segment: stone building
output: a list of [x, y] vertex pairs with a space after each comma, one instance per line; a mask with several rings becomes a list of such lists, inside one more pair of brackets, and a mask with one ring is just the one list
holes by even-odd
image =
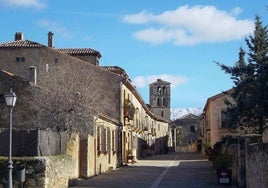
[[170, 121], [170, 83], [162, 80], [161, 79], [157, 79], [157, 81], [150, 84], [150, 108], [152, 112], [160, 117], [164, 118], [165, 120]]
[[203, 114], [201, 115], [201, 119], [200, 123], [201, 131], [202, 143], [207, 144], [208, 144], [213, 147], [217, 142], [222, 141], [222, 138], [227, 136], [231, 136], [236, 134], [236, 132], [230, 130], [227, 123], [227, 116], [226, 112], [227, 106], [225, 103], [226, 100], [231, 100], [231, 98], [227, 93], [233, 92], [232, 91], [232, 89], [228, 90], [228, 91], [218, 94], [207, 99], [207, 101], [203, 110]]
[[[148, 143], [155, 147], [151, 150], [155, 153], [162, 153], [167, 146], [167, 139], [169, 132], [169, 121], [152, 113], [130, 81], [125, 71], [118, 67], [103, 67], [99, 66], [99, 61], [101, 54], [97, 51], [89, 48], [77, 49], [56, 49], [53, 45], [53, 33], [48, 33], [48, 46], [39, 43], [24, 39], [23, 33], [15, 33], [15, 41], [0, 44], [0, 66], [2, 78], [0, 81], [0, 94], [5, 94], [11, 87], [17, 95], [18, 99], [14, 115], [14, 128], [21, 130], [45, 130], [49, 129], [57, 133], [67, 131], [71, 133], [77, 133], [79, 136], [79, 148], [73, 149], [78, 152], [77, 156], [77, 177], [89, 177], [117, 167], [127, 162], [128, 151], [131, 150], [135, 160], [145, 155], [145, 143]], [[4, 109], [1, 109], [0, 124], [1, 128], [7, 128], [6, 115]], [[55, 155], [64, 153], [64, 148], [61, 151], [52, 153]], [[38, 153], [41, 157], [45, 153]]]
[[173, 121], [172, 124], [176, 126], [176, 138], [177, 142], [176, 146], [177, 146], [176, 150], [179, 151], [201, 151], [201, 144], [199, 139], [200, 129], [200, 117], [193, 114], [187, 114]]

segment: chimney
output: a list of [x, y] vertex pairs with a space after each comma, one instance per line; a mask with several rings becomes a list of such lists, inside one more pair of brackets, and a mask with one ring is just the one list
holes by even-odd
[[15, 41], [24, 40], [23, 33], [21, 32], [16, 32], [15, 35]]
[[54, 34], [50, 31], [48, 34], [48, 47], [53, 48], [53, 36]]

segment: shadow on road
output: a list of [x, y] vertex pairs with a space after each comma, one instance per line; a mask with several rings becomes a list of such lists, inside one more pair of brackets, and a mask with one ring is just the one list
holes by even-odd
[[172, 152], [167, 154], [155, 155], [149, 156], [145, 158], [144, 158], [140, 160], [172, 160], [176, 158], [176, 160], [192, 160], [205, 159], [207, 158], [200, 153], [196, 152]]
[[137, 163], [122, 167], [104, 174], [99, 175], [95, 177], [83, 180], [79, 180], [78, 184], [74, 187], [91, 187], [114, 188], [112, 187], [121, 188], [127, 188], [131, 187], [144, 188], [157, 188], [155, 187], [164, 188], [170, 188], [174, 187], [187, 188], [206, 188], [235, 187], [233, 186], [224, 186], [217, 183], [216, 171], [212, 168], [212, 164], [205, 157], [198, 153], [171, 153], [167, 154], [150, 156], [138, 161]]

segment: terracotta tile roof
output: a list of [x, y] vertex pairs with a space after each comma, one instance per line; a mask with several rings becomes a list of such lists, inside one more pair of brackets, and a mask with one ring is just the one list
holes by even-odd
[[[90, 48], [71, 48], [67, 49], [54, 49], [56, 50], [69, 55], [94, 55], [100, 58], [101, 56], [100, 52], [97, 51]], [[0, 43], [0, 48], [11, 47], [46, 47], [45, 45], [35, 42], [28, 40], [18, 40], [16, 41], [10, 42]]]
[[101, 55], [100, 52], [97, 51], [90, 48], [69, 48], [65, 49], [55, 49], [63, 53], [70, 55], [95, 55], [99, 57], [100, 59]]
[[101, 66], [101, 68], [102, 68], [109, 71], [122, 76], [125, 78], [129, 79], [129, 77], [125, 71], [125, 70], [118, 66]]
[[43, 47], [45, 46], [39, 43], [27, 40], [17, 40], [17, 41], [2, 43], [0, 44], [0, 48], [9, 47]]
[[160, 84], [165, 85], [169, 85], [172, 83], [165, 81], [164, 81], [161, 79], [156, 79], [158, 80], [150, 84], [150, 86], [153, 85], [159, 85]]

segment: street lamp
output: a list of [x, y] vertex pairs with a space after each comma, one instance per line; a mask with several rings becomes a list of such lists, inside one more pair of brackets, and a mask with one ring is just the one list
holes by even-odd
[[8, 188], [12, 188], [13, 185], [12, 180], [12, 175], [13, 163], [11, 158], [12, 156], [12, 112], [13, 108], [15, 105], [17, 97], [15, 93], [14, 93], [11, 88], [8, 94], [4, 95], [6, 103], [9, 109], [9, 152], [7, 165], [8, 173], [8, 180], [7, 185], [8, 183]]

